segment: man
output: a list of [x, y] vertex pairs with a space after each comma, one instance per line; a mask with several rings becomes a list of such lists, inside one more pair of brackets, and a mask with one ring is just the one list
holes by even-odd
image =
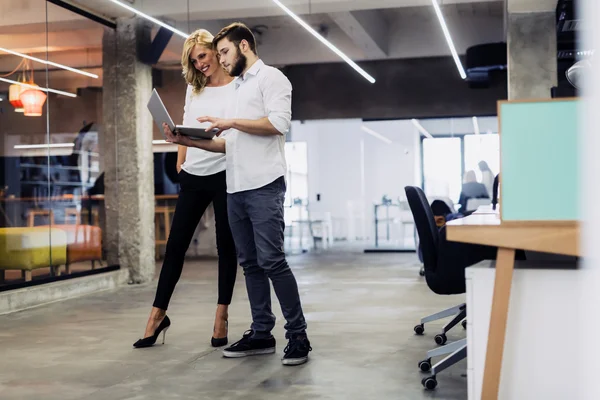
[[201, 123], [211, 123], [207, 130], [218, 129], [217, 136], [228, 130], [226, 138], [216, 138], [210, 141], [193, 141], [178, 135], [169, 135], [168, 140], [188, 146], [195, 146], [209, 151], [226, 153], [229, 222], [237, 249], [239, 262], [244, 269], [253, 322], [250, 330], [244, 334], [242, 339], [223, 351], [224, 356], [234, 358], [275, 352], [275, 338], [270, 334], [275, 324], [275, 317], [272, 312], [269, 279], [272, 283], [286, 321], [286, 337], [289, 341], [282, 360], [283, 365], [299, 365], [308, 361], [308, 353], [312, 350], [306, 334], [306, 324], [302, 309], [296, 280], [286, 261], [283, 248], [284, 240], [284, 216], [283, 205], [286, 188], [285, 135], [291, 124], [291, 84], [279, 70], [266, 65], [258, 58], [255, 39], [250, 29], [240, 23], [234, 23], [222, 29], [214, 38], [213, 45], [219, 55], [221, 64], [232, 76], [236, 76], [236, 95], [232, 105], [233, 119], [221, 119], [208, 116], [197, 118]]

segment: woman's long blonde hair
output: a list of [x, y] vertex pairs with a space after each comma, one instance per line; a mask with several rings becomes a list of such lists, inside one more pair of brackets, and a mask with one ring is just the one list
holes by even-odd
[[194, 95], [202, 92], [208, 81], [208, 78], [202, 73], [196, 69], [190, 59], [191, 53], [196, 44], [211, 49], [212, 47], [213, 35], [208, 31], [204, 29], [199, 29], [192, 33], [186, 40], [183, 47], [181, 63], [183, 69], [182, 73], [186, 83], [192, 86]]

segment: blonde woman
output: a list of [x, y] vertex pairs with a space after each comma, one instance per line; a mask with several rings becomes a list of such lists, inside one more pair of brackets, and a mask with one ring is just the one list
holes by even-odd
[[[153, 306], [146, 328], [144, 338], [134, 343], [134, 347], [143, 348], [153, 346], [162, 331], [164, 340], [164, 334], [171, 324], [166, 312], [170, 300], [182, 271], [185, 255], [197, 226], [208, 205], [212, 202], [214, 206], [218, 257], [218, 302], [215, 319], [213, 335], [211, 342], [214, 347], [227, 345], [227, 329], [228, 309], [232, 296], [236, 277], [237, 265], [236, 251], [229, 225], [227, 212], [226, 169], [225, 154], [214, 153], [192, 147], [179, 146], [177, 165], [181, 189], [178, 199]], [[220, 65], [212, 45], [213, 35], [202, 29], [191, 34], [185, 42], [181, 61], [184, 78], [188, 85], [185, 102], [183, 124], [187, 126], [205, 127], [210, 124], [200, 124], [196, 119], [203, 115], [218, 115], [225, 118], [228, 106], [235, 93], [234, 81]]]

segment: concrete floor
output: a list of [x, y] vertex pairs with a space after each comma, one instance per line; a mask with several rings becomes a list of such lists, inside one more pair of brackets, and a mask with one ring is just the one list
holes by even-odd
[[[359, 251], [337, 251], [308, 254], [288, 258], [298, 279], [313, 349], [309, 363], [299, 367], [283, 367], [279, 361], [285, 346], [282, 316], [278, 306], [273, 306], [279, 320], [274, 333], [278, 341], [277, 354], [243, 359], [223, 359], [220, 351], [209, 347], [216, 300], [216, 264], [214, 260], [188, 262], [168, 312], [172, 322], [165, 345], [139, 350], [132, 349], [132, 343], [142, 336], [154, 294], [155, 284], [123, 288], [45, 306], [0, 317], [0, 398], [4, 400], [23, 399], [65, 400], [74, 399], [106, 400], [145, 399], [287, 399], [407, 399], [435, 398], [449, 400], [467, 398], [466, 361], [462, 362], [439, 375], [437, 389], [431, 393], [423, 390], [417, 363], [434, 346], [433, 337], [443, 323], [429, 325], [423, 337], [414, 336], [413, 327], [421, 317], [461, 302], [461, 297], [438, 296], [429, 291], [423, 279], [418, 274], [419, 266], [415, 254], [363, 254]], [[240, 272], [229, 317], [230, 341], [237, 340], [249, 326], [250, 316], [243, 276]], [[449, 337], [449, 341], [464, 338], [465, 332], [459, 327]]]

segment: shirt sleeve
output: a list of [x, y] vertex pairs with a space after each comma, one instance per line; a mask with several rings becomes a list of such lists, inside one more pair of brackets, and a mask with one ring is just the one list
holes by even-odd
[[267, 116], [272, 125], [282, 134], [285, 134], [289, 131], [291, 123], [291, 111], [292, 89], [291, 84], [285, 75], [280, 71], [276, 69], [270, 69], [268, 74], [264, 74], [261, 84]]
[[190, 108], [192, 92], [193, 89], [191, 85], [188, 85], [187, 87], [185, 100], [184, 109], [183, 120], [182, 125], [190, 125], [188, 119], [193, 117], [190, 114]]

